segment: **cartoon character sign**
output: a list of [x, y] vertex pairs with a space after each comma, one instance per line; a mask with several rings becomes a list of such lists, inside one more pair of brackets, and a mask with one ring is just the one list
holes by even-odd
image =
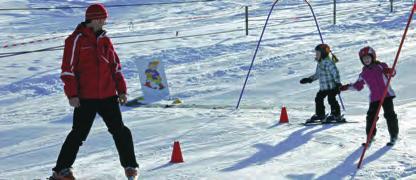
[[145, 70], [146, 77], [146, 81], [144, 85], [146, 87], [154, 89], [160, 89], [158, 90], [164, 89], [164, 85], [163, 85], [161, 76], [157, 69], [160, 62], [157, 60], [153, 60], [155, 61], [151, 61], [148, 65], [148, 69]]
[[163, 99], [169, 97], [169, 92], [168, 85], [166, 77], [164, 70], [163, 62], [159, 60], [155, 59], [144, 60], [139, 58], [136, 62], [139, 69], [140, 83], [142, 87], [143, 96], [144, 98], [144, 102], [149, 102], [147, 103], [158, 101]]

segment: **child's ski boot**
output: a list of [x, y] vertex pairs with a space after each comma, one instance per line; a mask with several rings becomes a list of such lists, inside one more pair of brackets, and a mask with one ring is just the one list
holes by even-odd
[[[372, 139], [371, 137], [371, 140], [369, 142], [368, 147], [371, 146], [371, 145], [375, 140], [374, 136]], [[365, 146], [366, 144], [366, 142], [362, 143], [362, 146]]]
[[138, 180], [138, 168], [130, 167], [126, 167], [125, 170], [125, 174], [128, 179], [129, 180]]
[[306, 120], [305, 124], [310, 123], [314, 123], [319, 121], [323, 121], [327, 118], [326, 117], [325, 115], [315, 115], [317, 114], [314, 115], [309, 119]]
[[389, 142], [385, 145], [390, 146], [396, 145], [395, 144], [397, 140], [397, 136], [392, 137], [390, 138], [390, 142]]
[[326, 119], [321, 122], [324, 123], [341, 123], [346, 122], [345, 118], [343, 118], [343, 115], [339, 115], [339, 116], [332, 114], [330, 115], [329, 115]]
[[58, 172], [53, 171], [52, 177], [51, 175], [49, 178], [49, 180], [75, 180], [74, 174], [72, 170], [72, 168], [67, 168], [63, 169]]

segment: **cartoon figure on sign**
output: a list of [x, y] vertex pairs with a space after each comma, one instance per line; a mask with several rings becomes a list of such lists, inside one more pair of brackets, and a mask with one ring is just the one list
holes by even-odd
[[155, 61], [151, 61], [148, 65], [148, 69], [145, 70], [146, 80], [145, 84], [144, 85], [149, 88], [156, 89], [160, 89], [158, 90], [164, 89], [164, 85], [162, 83], [162, 79], [159, 72], [158, 71], [159, 60], [153, 60]]

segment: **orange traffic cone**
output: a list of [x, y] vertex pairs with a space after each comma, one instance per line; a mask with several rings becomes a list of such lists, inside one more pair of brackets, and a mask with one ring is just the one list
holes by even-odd
[[183, 159], [180, 146], [179, 141], [174, 141], [173, 149], [171, 157], [171, 161], [169, 162], [174, 163], [180, 163], [184, 162]]
[[288, 116], [287, 112], [286, 107], [283, 106], [281, 111], [280, 118], [280, 122], [278, 123], [288, 123]]

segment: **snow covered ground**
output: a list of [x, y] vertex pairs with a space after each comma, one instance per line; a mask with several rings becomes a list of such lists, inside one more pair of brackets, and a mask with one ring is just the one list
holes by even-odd
[[[416, 50], [415, 21], [411, 26], [397, 66], [397, 75], [392, 81], [392, 87], [396, 91], [395, 108], [399, 118], [400, 135], [398, 143], [392, 148], [384, 146], [389, 138], [385, 121], [381, 114], [375, 143], [367, 150], [362, 169], [356, 170], [357, 163], [362, 151], [361, 143], [365, 141], [365, 116], [368, 106], [368, 91], [341, 93], [346, 109], [345, 115], [348, 120], [360, 122], [333, 126], [317, 126], [305, 127], [299, 124], [314, 113], [314, 96], [318, 89], [318, 84], [302, 85], [298, 83], [301, 78], [313, 74], [315, 66], [313, 49], [320, 41], [312, 16], [306, 4], [300, 0], [283, 0], [276, 5], [267, 29], [242, 101], [242, 107], [255, 106], [268, 108], [234, 110], [230, 109], [134, 108], [122, 107], [124, 122], [132, 131], [142, 179], [363, 179], [416, 179], [416, 106], [414, 73]], [[273, 2], [264, 0], [224, 1], [201, 3], [109, 8], [110, 18], [107, 27], [121, 59], [131, 98], [141, 95], [136, 62], [142, 59], [159, 59], [165, 62], [171, 95], [183, 99], [185, 103], [235, 106], [268, 12]], [[72, 109], [65, 98], [59, 77], [62, 51], [47, 51], [0, 58], [0, 179], [44, 179], [49, 176], [63, 142], [72, 125]], [[332, 24], [332, 1], [315, 0], [310, 3], [315, 9], [325, 42], [331, 45], [335, 54], [341, 59], [338, 65], [343, 83], [356, 81], [362, 66], [358, 59], [357, 51], [363, 46], [370, 45], [376, 49], [379, 59], [392, 65], [411, 7], [412, 1], [395, 1], [395, 11], [390, 13], [389, 1], [370, 0], [366, 1], [348, 0], [337, 1], [337, 25]], [[0, 11], [0, 54], [18, 51], [34, 50], [63, 45], [63, 40], [84, 17], [84, 9], [63, 9], [65, 10]], [[81, 148], [74, 166], [78, 179], [124, 179], [123, 171], [119, 164], [117, 152], [111, 137], [101, 119], [97, 117], [88, 139]], [[89, 1], [19, 0], [1, 0], [0, 8], [63, 6], [87, 6]], [[169, 164], [174, 140], [180, 141], [185, 163]], [[244, 5], [250, 6], [250, 35], [245, 37], [244, 24]], [[287, 107], [290, 124], [278, 124], [280, 109], [283, 105]], [[106, 0], [105, 4], [149, 3], [143, 0]], [[8, 44], [27, 42], [52, 37], [58, 38], [14, 47], [2, 48]], [[179, 37], [233, 30], [240, 31], [184, 38]], [[171, 37], [173, 39], [126, 44], [125, 42], [148, 40]], [[179, 38], [173, 38], [177, 30]]]

